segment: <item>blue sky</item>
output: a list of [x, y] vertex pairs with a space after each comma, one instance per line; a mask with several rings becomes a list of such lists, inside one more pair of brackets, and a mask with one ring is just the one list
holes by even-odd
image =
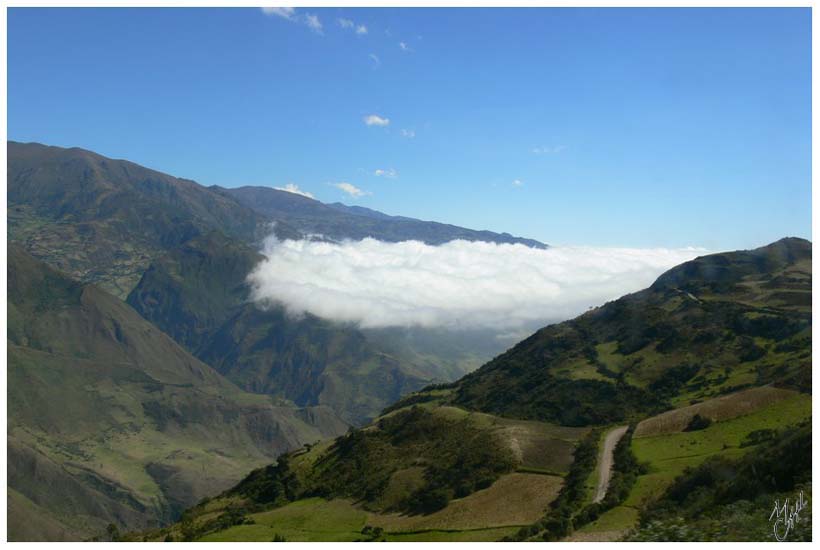
[[[811, 18], [809, 9], [299, 9], [282, 15], [254, 9], [9, 9], [8, 13], [8, 139], [87, 148], [115, 158], [124, 158], [208, 185], [295, 185], [325, 202], [343, 201], [397, 214], [516, 234], [558, 244], [651, 247], [701, 246], [713, 250], [755, 247], [787, 235], [811, 238]], [[346, 183], [367, 194], [353, 198], [335, 184]]]

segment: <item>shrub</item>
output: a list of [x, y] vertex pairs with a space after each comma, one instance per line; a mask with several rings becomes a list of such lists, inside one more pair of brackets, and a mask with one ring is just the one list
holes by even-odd
[[702, 430], [708, 428], [712, 424], [712, 420], [708, 417], [704, 417], [698, 414], [695, 414], [690, 421], [686, 427], [683, 431], [688, 432]]

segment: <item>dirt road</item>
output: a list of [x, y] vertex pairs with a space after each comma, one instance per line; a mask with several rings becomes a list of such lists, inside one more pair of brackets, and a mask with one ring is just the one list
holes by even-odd
[[595, 497], [592, 502], [596, 503], [601, 502], [605, 497], [611, 476], [611, 472], [613, 465], [613, 456], [614, 450], [617, 444], [626, 432], [629, 426], [622, 426], [613, 429], [606, 435], [600, 460], [598, 466], [599, 470], [598, 480]]

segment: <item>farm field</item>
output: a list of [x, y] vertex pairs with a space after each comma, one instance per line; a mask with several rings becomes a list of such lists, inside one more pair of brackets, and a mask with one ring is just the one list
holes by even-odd
[[721, 421], [745, 415], [776, 402], [798, 396], [798, 392], [768, 386], [764, 386], [741, 391], [693, 405], [672, 410], [640, 422], [637, 427], [635, 433], [636, 438], [658, 435], [668, 433], [682, 432], [696, 413], [713, 421]]

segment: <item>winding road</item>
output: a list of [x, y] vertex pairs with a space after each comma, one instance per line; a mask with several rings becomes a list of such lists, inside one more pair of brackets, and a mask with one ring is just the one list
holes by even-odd
[[613, 429], [606, 435], [600, 460], [598, 466], [598, 480], [595, 497], [592, 502], [597, 503], [602, 501], [606, 494], [610, 480], [613, 463], [613, 456], [616, 445], [627, 431], [628, 426], [621, 426]]

